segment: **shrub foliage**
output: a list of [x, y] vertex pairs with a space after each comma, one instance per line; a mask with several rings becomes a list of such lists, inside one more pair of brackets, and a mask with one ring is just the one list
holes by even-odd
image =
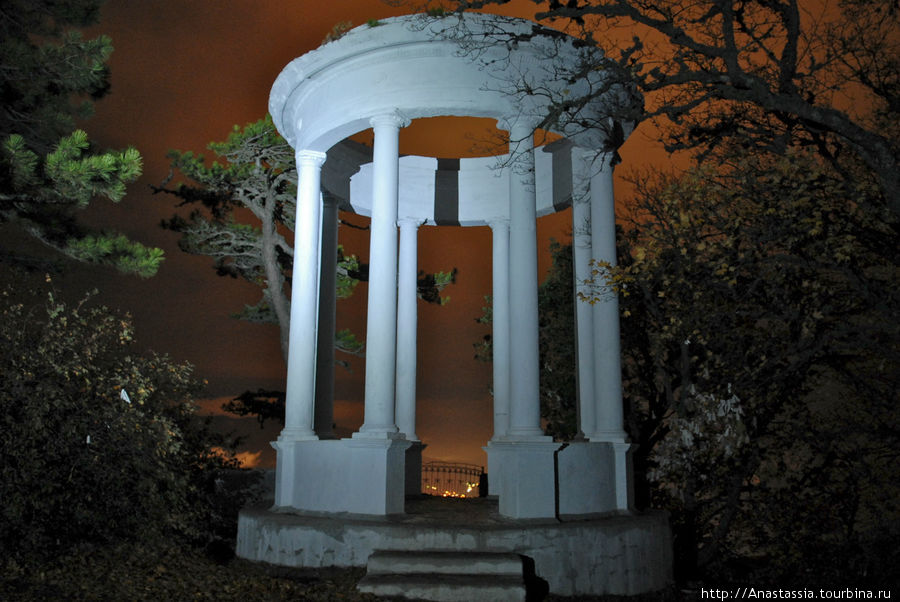
[[135, 349], [133, 328], [129, 318], [90, 303], [89, 296], [75, 304], [66, 304], [53, 291], [41, 293], [44, 301], [35, 303], [9, 287], [0, 294], [0, 330], [3, 342], [0, 352], [0, 463], [0, 540], [6, 542], [13, 557], [45, 556], [80, 545], [180, 537], [196, 541], [209, 538], [216, 469], [237, 465], [231, 458], [210, 451], [213, 445], [222, 443], [195, 413], [192, 398], [202, 385], [194, 376], [190, 365], [156, 353], [140, 354]]

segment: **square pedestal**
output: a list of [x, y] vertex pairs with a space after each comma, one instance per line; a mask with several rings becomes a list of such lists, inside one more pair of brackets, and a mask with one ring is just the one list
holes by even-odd
[[405, 453], [405, 492], [406, 496], [422, 494], [422, 452], [426, 446], [420, 441], [412, 441]]
[[490, 441], [486, 447], [489, 469], [496, 473], [489, 472], [490, 492], [498, 494], [500, 515], [512, 518], [547, 518], [556, 516], [555, 453], [561, 444], [550, 441], [523, 442], [517, 441]]
[[356, 439], [274, 442], [277, 453], [275, 505], [277, 509], [323, 512], [343, 512], [366, 515], [403, 514], [406, 485], [406, 450], [412, 443], [403, 439], [360, 438]]
[[615, 460], [611, 444], [603, 443], [573, 442], [562, 447], [557, 454], [557, 463], [559, 490], [559, 516], [570, 516], [589, 515], [613, 511], [617, 510], [616, 497]]
[[489, 494], [498, 496], [500, 515], [512, 518], [539, 518], [588, 516], [630, 510], [632, 500], [632, 482], [628, 444], [601, 442], [574, 442], [565, 444], [549, 442], [490, 441], [485, 448], [488, 458]]

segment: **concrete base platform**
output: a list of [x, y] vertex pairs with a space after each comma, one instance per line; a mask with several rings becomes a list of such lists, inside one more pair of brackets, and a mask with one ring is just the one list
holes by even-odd
[[609, 594], [632, 595], [665, 589], [672, 581], [672, 546], [667, 517], [662, 513], [620, 514], [568, 520], [546, 519], [512, 519], [500, 516], [495, 499], [459, 500], [423, 497], [406, 501], [406, 514], [380, 517], [343, 514], [283, 513], [260, 508], [243, 510], [239, 518], [237, 556], [246, 559], [296, 567], [341, 566], [365, 566], [374, 550], [482, 552], [509, 552], [522, 555], [527, 563], [533, 561], [535, 577], [546, 581], [550, 592], [562, 595]]

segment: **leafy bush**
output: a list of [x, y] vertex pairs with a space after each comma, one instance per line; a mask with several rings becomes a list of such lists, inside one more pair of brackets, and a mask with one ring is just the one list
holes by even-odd
[[0, 295], [0, 458], [0, 540], [7, 542], [7, 553], [15, 557], [38, 557], [63, 551], [78, 545], [184, 537], [196, 542], [218, 537], [211, 529], [222, 512], [213, 505], [216, 470], [238, 466], [230, 455], [211, 452], [211, 446], [224, 444], [195, 413], [191, 398], [203, 385], [193, 376], [190, 364], [178, 364], [166, 355], [136, 353], [131, 321], [101, 306], [91, 306], [87, 297], [73, 306], [60, 301], [54, 291], [24, 295], [8, 286]]
[[731, 571], [735, 562], [772, 584], [815, 578], [821, 583], [876, 582], [888, 573], [899, 546], [883, 547], [896, 533], [900, 511], [897, 469], [900, 348], [897, 226], [875, 184], [851, 184], [816, 157], [798, 151], [775, 159], [750, 154], [735, 157], [735, 168], [713, 170], [704, 164], [678, 176], [648, 176], [637, 181], [638, 198], [619, 243], [624, 246], [618, 266], [609, 269], [613, 286], [622, 293], [623, 377], [629, 432], [637, 444], [635, 469], [650, 477], [642, 499], [671, 511], [676, 542], [676, 574], [688, 579]]

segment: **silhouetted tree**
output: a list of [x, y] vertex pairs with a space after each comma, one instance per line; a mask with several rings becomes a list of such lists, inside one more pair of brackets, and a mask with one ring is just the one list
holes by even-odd
[[[890, 209], [892, 224], [900, 220], [900, 173], [897, 142], [900, 107], [900, 11], [895, 0], [844, 0], [826, 5], [789, 0], [708, 0], [686, 2], [681, 0], [535, 0], [537, 20], [562, 29], [604, 49], [598, 64], [558, 65], [560, 78], [570, 78], [599, 67], [610, 73], [610, 81], [634, 82], [648, 100], [642, 120], [658, 119], [667, 149], [701, 149], [705, 157], [737, 147], [781, 154], [791, 147], [810, 147], [835, 166], [845, 178], [874, 177]], [[586, 128], [607, 127], [606, 123], [583, 122], [579, 108], [607, 89], [593, 89], [583, 99], [560, 94], [544, 125], [566, 119]], [[457, 0], [460, 11], [506, 4], [509, 0]], [[865, 169], [850, 167], [858, 163]]]
[[[288, 293], [294, 249], [282, 232], [293, 230], [297, 179], [293, 148], [276, 132], [270, 116], [241, 128], [236, 126], [225, 142], [209, 144], [209, 148], [226, 162], [207, 165], [204, 157], [188, 152], [170, 151], [173, 170], [180, 172], [190, 183], [181, 182], [171, 187], [168, 180], [155, 190], [173, 195], [180, 199], [180, 205], [194, 208], [187, 218], [176, 215], [162, 225], [182, 234], [179, 245], [185, 252], [212, 256], [218, 275], [239, 277], [262, 288], [262, 297], [256, 305], [246, 307], [236, 317], [253, 322], [272, 323], [279, 325], [282, 351], [286, 361], [289, 340], [290, 304]], [[337, 298], [349, 298], [358, 282], [368, 278], [368, 267], [339, 247], [337, 266]], [[419, 296], [427, 301], [441, 303], [440, 291], [455, 280], [455, 270], [449, 273], [439, 273], [419, 277]], [[353, 354], [362, 354], [363, 346], [348, 329], [336, 333], [336, 349]]]

